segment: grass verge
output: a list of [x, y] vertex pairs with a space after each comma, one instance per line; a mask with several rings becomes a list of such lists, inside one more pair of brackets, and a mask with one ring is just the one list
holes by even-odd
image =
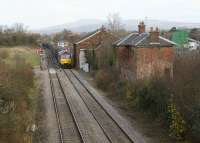
[[23, 57], [26, 61], [26, 62], [32, 66], [39, 66], [40, 62], [40, 58], [38, 54], [36, 53], [36, 49], [32, 47], [1, 47], [0, 50], [0, 57], [4, 56], [8, 56], [4, 59], [6, 63], [11, 64], [16, 60], [14, 58], [16, 54], [20, 56], [21, 57]]
[[37, 85], [37, 80], [34, 75], [33, 66], [38, 64], [37, 56], [34, 52], [34, 50], [27, 47], [16, 47], [14, 48], [1, 48], [0, 51], [0, 110], [0, 143], [31, 143], [35, 127], [36, 109], [38, 105], [38, 95], [40, 95], [40, 91]]

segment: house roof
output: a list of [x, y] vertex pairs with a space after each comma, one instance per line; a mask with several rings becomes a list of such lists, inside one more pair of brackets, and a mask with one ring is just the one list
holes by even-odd
[[186, 38], [188, 39], [188, 41], [194, 42], [198, 42], [200, 41], [190, 38]]
[[91, 38], [97, 34], [103, 31], [105, 31], [105, 28], [103, 27], [101, 28], [96, 30], [85, 35], [77, 42], [74, 44], [79, 44]]
[[150, 40], [150, 34], [148, 33], [140, 33], [142, 34], [136, 33], [132, 33], [130, 34], [124, 38], [121, 39], [115, 42], [114, 45], [118, 47], [120, 46], [124, 46], [139, 47], [163, 47], [168, 46], [172, 47], [173, 46], [177, 44], [163, 37], [159, 36], [159, 42], [157, 43], [151, 43]]
[[189, 34], [189, 37], [198, 41], [200, 41], [200, 28], [195, 28], [194, 30], [193, 28]]

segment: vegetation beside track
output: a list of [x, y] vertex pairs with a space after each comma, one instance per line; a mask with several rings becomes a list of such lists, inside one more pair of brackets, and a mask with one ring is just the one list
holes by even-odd
[[[113, 62], [110, 62], [109, 58], [114, 56], [111, 54], [107, 56], [108, 52], [102, 53], [99, 63], [103, 63], [97, 68], [92, 68], [91, 75], [94, 77], [97, 87], [107, 92], [109, 96], [112, 100], [116, 100], [121, 105], [122, 109], [124, 109], [131, 114], [141, 115], [139, 121], [142, 117], [147, 119], [143, 124], [149, 124], [150, 121], [156, 124], [158, 129], [158, 132], [148, 130], [147, 134], [152, 133], [150, 134], [156, 133], [152, 136], [158, 135], [163, 132], [161, 141], [165, 140], [164, 142], [183, 143], [187, 142], [192, 143], [199, 143], [200, 139], [199, 137], [200, 131], [200, 87], [199, 89], [200, 80], [198, 74], [200, 71], [199, 64], [200, 66], [199, 51], [194, 51], [185, 55], [175, 56], [174, 63], [173, 80], [169, 79], [169, 77], [153, 77], [150, 79], [138, 81], [125, 81], [120, 78], [120, 73], [116, 67], [116, 62], [114, 58], [112, 58]], [[90, 60], [96, 62], [90, 65], [95, 65], [98, 63], [94, 60]], [[112, 48], [112, 44], [110, 44], [110, 49]], [[152, 120], [148, 120], [149, 117]], [[153, 126], [149, 128], [154, 128]]]
[[35, 121], [35, 117], [38, 100], [38, 96], [40, 93], [40, 91], [36, 85], [37, 80], [34, 75], [33, 66], [38, 65], [39, 63], [39, 58], [34, 54], [34, 50], [26, 47], [21, 48], [18, 47], [14, 48], [0, 48], [0, 110], [0, 143], [32, 143], [32, 136], [36, 128], [34, 127]]
[[7, 64], [11, 65], [16, 62], [15, 61], [16, 56], [19, 57], [20, 57], [24, 58], [25, 62], [31, 65], [32, 66], [39, 66], [40, 62], [40, 58], [39, 55], [36, 54], [36, 48], [25, 46], [19, 46], [17, 47], [1, 47], [0, 50], [0, 54], [1, 60], [2, 60]]

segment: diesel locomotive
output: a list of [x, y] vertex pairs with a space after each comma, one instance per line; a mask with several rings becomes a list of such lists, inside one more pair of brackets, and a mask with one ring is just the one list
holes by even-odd
[[73, 59], [74, 54], [73, 53], [73, 49], [71, 45], [70, 47], [70, 44], [66, 42], [61, 42], [63, 41], [59, 42], [55, 45], [55, 44], [49, 47], [49, 50], [50, 48], [52, 54], [56, 59], [61, 68], [72, 68], [74, 63], [74, 57]]

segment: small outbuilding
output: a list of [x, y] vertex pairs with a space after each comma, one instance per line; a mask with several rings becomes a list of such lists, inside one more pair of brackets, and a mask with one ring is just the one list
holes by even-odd
[[188, 38], [188, 46], [189, 50], [196, 50], [200, 48], [200, 41], [190, 38]]
[[116, 42], [114, 44], [116, 48], [117, 58], [117, 66], [119, 69], [122, 78], [128, 80], [136, 80], [148, 78], [152, 77], [154, 75], [166, 75], [170, 77], [173, 77], [173, 48], [176, 44], [173, 42], [165, 38], [160, 36], [160, 33], [158, 28], [155, 29], [151, 28], [149, 32], [146, 32], [145, 26], [144, 22], [141, 22], [138, 26], [138, 32], [136, 33], [132, 33]]
[[104, 40], [110, 37], [112, 37], [112, 34], [108, 31], [106, 29], [103, 25], [101, 28], [96, 30], [96, 31], [90, 33], [85, 36], [80, 40], [74, 44], [75, 55], [76, 67], [80, 68], [82, 66], [79, 64], [83, 63], [79, 60], [81, 60], [83, 55], [86, 55], [83, 52], [87, 50], [90, 50], [91, 47], [98, 47], [102, 42]]
[[193, 50], [200, 49], [200, 29], [195, 28], [191, 30], [189, 34], [188, 42], [188, 46], [190, 50]]

